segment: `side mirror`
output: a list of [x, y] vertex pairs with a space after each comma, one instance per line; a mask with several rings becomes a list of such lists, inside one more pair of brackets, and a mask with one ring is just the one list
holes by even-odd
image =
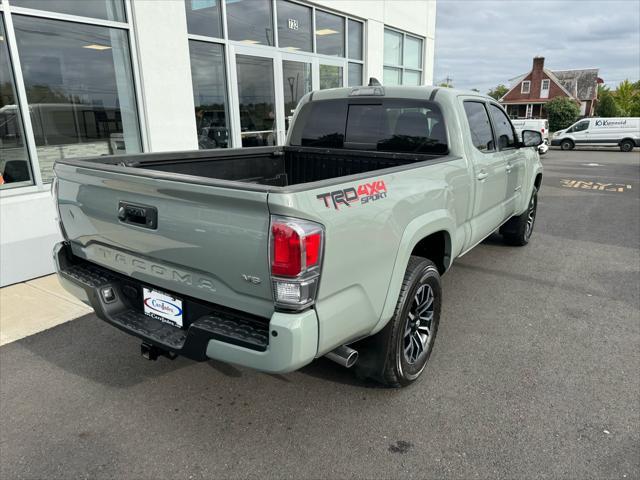
[[543, 143], [542, 135], [540, 132], [533, 130], [523, 130], [521, 134], [522, 140], [522, 147], [537, 147]]

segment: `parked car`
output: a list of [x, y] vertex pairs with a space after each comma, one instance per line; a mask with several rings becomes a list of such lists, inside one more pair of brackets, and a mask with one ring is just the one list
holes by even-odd
[[85, 159], [62, 159], [55, 164], [57, 205], [64, 239], [53, 252], [61, 282], [69, 291], [94, 308], [99, 318], [142, 340], [142, 354], [148, 358], [182, 355], [198, 360], [214, 359], [270, 372], [289, 372], [324, 355], [388, 386], [410, 385], [423, 371], [433, 348], [441, 313], [441, 278], [453, 262], [498, 229], [509, 245], [527, 245], [534, 227], [542, 169], [536, 149], [542, 141], [540, 131], [523, 131], [521, 143], [502, 107], [491, 98], [446, 88], [373, 86], [316, 91], [303, 97], [295, 113], [285, 146], [222, 150], [137, 154]]
[[622, 152], [629, 152], [640, 145], [640, 117], [603, 118], [595, 117], [593, 118], [586, 118], [578, 121], [566, 129], [555, 132], [551, 141], [552, 146], [560, 146], [562, 150], [570, 150], [578, 146], [618, 146]]
[[547, 119], [513, 119], [512, 122], [517, 133], [520, 137], [522, 130], [533, 130], [540, 131], [544, 142], [538, 147], [538, 152], [541, 154], [545, 154], [549, 148], [549, 124]]

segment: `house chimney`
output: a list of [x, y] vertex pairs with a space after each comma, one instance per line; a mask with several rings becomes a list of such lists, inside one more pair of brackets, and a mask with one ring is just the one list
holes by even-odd
[[533, 60], [533, 71], [536, 72], [540, 72], [543, 70], [544, 66], [544, 62], [545, 58], [540, 56], [536, 56]]

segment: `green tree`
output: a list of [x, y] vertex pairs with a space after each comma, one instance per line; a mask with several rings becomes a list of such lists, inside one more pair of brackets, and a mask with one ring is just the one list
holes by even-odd
[[453, 84], [445, 81], [438, 84], [439, 87], [452, 88], [453, 88]]
[[557, 131], [568, 127], [576, 121], [580, 114], [580, 110], [577, 104], [571, 99], [567, 97], [557, 97], [546, 103], [546, 108], [548, 116], [550, 131]]
[[620, 115], [620, 110], [609, 88], [603, 85], [598, 85], [598, 97], [596, 109], [596, 116], [603, 117], [615, 117]]
[[635, 86], [636, 85], [632, 83], [627, 79], [619, 84], [616, 90], [613, 94], [616, 103], [620, 109], [622, 115], [627, 116], [631, 116], [634, 109], [634, 104], [637, 103], [640, 92]]
[[497, 100], [498, 100], [508, 92], [509, 88], [502, 84], [501, 84], [488, 91], [488, 96], [489, 96]]

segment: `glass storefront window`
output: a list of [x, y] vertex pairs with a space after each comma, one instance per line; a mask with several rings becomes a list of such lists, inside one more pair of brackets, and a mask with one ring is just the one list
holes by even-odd
[[40, 167], [44, 183], [51, 180], [53, 163], [56, 159], [140, 152], [141, 148], [127, 31], [119, 29], [18, 15], [14, 15], [13, 20]]
[[282, 64], [283, 74], [283, 85], [285, 121], [285, 127], [288, 131], [290, 120], [301, 98], [312, 90], [312, 85], [311, 64], [306, 62], [302, 62], [283, 60]]
[[271, 0], [226, 0], [226, 12], [227, 18], [228, 36], [230, 40], [243, 42], [247, 44], [274, 45], [272, 5]]
[[384, 84], [389, 85], [398, 85], [402, 84], [411, 85], [421, 85], [422, 81], [422, 50], [423, 40], [405, 33], [399, 32], [385, 28], [384, 33]]
[[276, 117], [273, 61], [269, 58], [265, 58], [245, 55], [236, 55], [237, 82], [241, 131], [242, 147], [276, 145]]
[[343, 86], [343, 68], [339, 66], [327, 65], [320, 65], [320, 89], [339, 88]]
[[344, 18], [324, 11], [316, 10], [316, 47], [317, 53], [334, 56], [345, 57], [345, 34], [344, 30], [345, 26]]
[[349, 19], [348, 24], [348, 58], [358, 60], [363, 60], [363, 24], [357, 21]]
[[402, 42], [403, 36], [401, 33], [386, 29], [384, 30], [384, 63], [392, 65], [402, 65]]
[[383, 85], [402, 85], [402, 70], [398, 68], [384, 67], [383, 72]]
[[0, 15], [0, 189], [4, 189], [31, 184], [33, 183], [25, 142], [24, 131], [16, 94], [15, 83], [12, 73], [2, 15]]
[[405, 70], [403, 76], [403, 84], [406, 85], [416, 85], [416, 86], [421, 84], [421, 72], [417, 71], [407, 70]]
[[199, 149], [227, 148], [229, 144], [229, 130], [227, 125], [228, 119], [227, 111], [224, 54], [222, 45], [205, 42], [189, 41], [190, 58], [198, 141]]
[[363, 65], [356, 63], [349, 63], [348, 68], [348, 86], [359, 86], [363, 85]]
[[403, 65], [408, 68], [414, 68], [418, 69], [421, 68], [422, 58], [422, 40], [414, 37], [406, 36], [404, 46], [404, 61]]
[[199, 35], [213, 37], [222, 38], [221, 13], [220, 4], [220, 0], [184, 0], [187, 20], [187, 30], [189, 34]]
[[283, 0], [277, 0], [278, 30], [278, 42], [280, 48], [286, 48], [292, 50], [299, 50], [308, 52], [312, 52], [313, 48], [312, 35], [312, 12], [311, 8], [298, 4]]
[[11, 0], [11, 6], [29, 8], [65, 14], [96, 18], [107, 20], [124, 22], [126, 21], [125, 10], [123, 0]]

